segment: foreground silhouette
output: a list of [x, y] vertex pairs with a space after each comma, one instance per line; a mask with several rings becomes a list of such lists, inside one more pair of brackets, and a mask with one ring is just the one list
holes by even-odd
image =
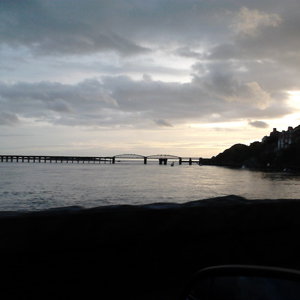
[[38, 212], [21, 213], [15, 212], [4, 212], [0, 214], [1, 287], [0, 294], [3, 299], [71, 299], [75, 298], [90, 299], [103, 299], [108, 296], [112, 299], [148, 299], [177, 299], [192, 274], [202, 267], [225, 264], [244, 264], [267, 265], [300, 269], [298, 234], [300, 230], [300, 200], [248, 200], [235, 196], [230, 196], [181, 204], [158, 204], [135, 206], [114, 206], [85, 209], [77, 207], [54, 209]]

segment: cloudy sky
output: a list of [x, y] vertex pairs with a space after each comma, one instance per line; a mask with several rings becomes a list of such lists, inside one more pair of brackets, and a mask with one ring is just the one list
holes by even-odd
[[281, 130], [300, 124], [300, 0], [292, 0], [82, 0], [0, 0], [0, 154], [13, 154], [113, 155], [123, 153], [136, 153], [145, 155], [166, 153], [176, 155], [210, 157], [239, 142], [247, 144], [260, 139], [275, 127]]

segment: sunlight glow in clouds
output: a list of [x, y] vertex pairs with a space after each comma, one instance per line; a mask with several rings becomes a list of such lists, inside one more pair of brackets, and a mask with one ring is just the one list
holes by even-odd
[[300, 91], [290, 91], [288, 92], [289, 96], [288, 105], [290, 106], [293, 112], [292, 113], [285, 116], [279, 120], [275, 120], [271, 123], [280, 130], [286, 130], [287, 128], [286, 124], [289, 124], [289, 126], [295, 127], [299, 125], [300, 123]]

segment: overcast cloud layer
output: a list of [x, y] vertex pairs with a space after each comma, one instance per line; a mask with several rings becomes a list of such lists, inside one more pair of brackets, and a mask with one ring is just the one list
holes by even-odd
[[176, 126], [187, 124], [199, 124], [245, 121], [248, 127], [267, 128], [270, 120], [279, 119], [293, 112], [293, 108], [288, 103], [289, 91], [300, 90], [300, 2], [296, 0], [211, 1], [191, 0], [124, 0], [120, 1], [78, 0], [1, 0], [0, 8], [0, 125], [20, 129], [27, 124], [58, 126], [76, 126], [103, 129], [134, 129], [157, 130], [162, 128], [176, 130]]

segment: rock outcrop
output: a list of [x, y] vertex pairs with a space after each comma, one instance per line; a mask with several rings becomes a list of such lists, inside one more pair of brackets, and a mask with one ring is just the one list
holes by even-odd
[[177, 299], [182, 289], [195, 271], [206, 266], [225, 264], [243, 264], [268, 265], [300, 269], [300, 247], [298, 241], [300, 230], [300, 200], [247, 200], [236, 195], [181, 204], [156, 204], [137, 206], [112, 206], [87, 209], [76, 207], [35, 212], [2, 212], [0, 216], [1, 294], [3, 299], [17, 298], [22, 299], [93, 299], [142, 299]]

